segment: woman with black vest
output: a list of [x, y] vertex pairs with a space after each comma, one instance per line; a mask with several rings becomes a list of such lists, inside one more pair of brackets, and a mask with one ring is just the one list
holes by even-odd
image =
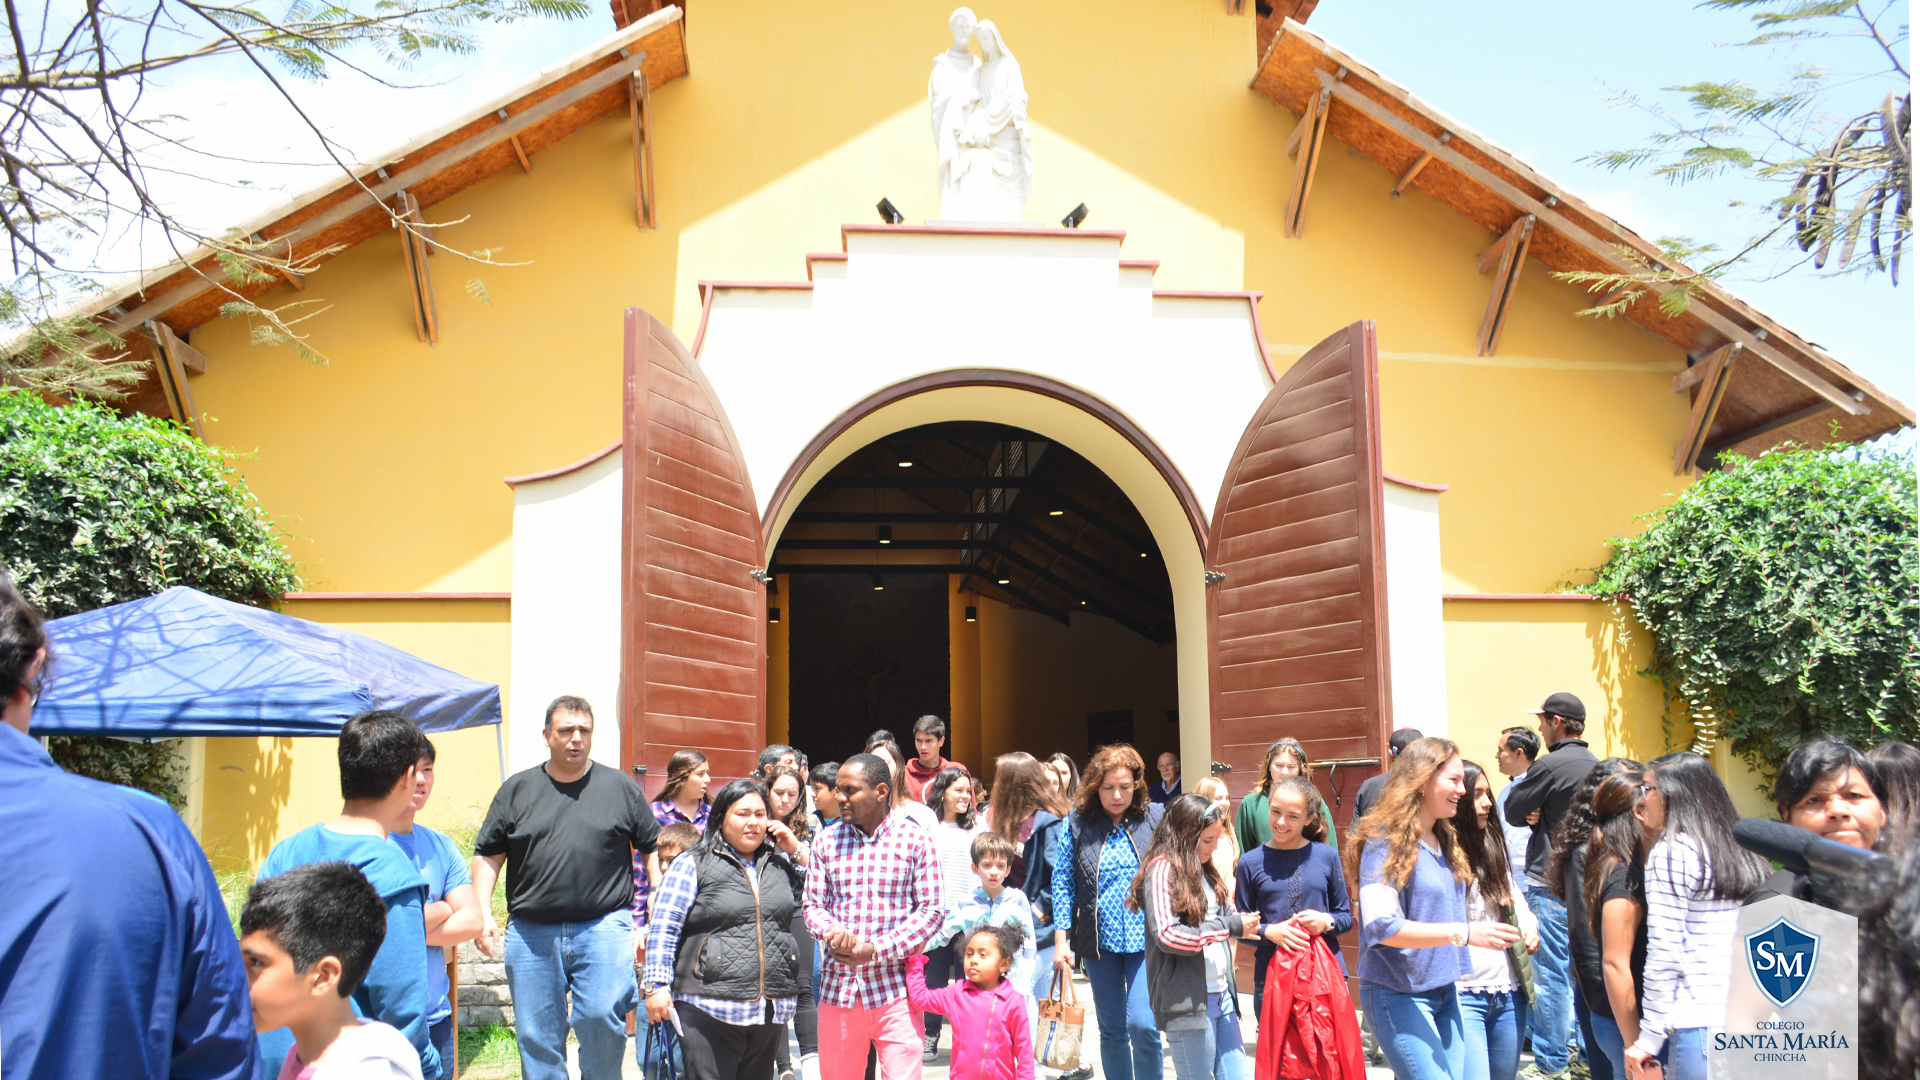
[[1162, 807], [1148, 801], [1143, 759], [1131, 745], [1117, 744], [1101, 747], [1091, 759], [1068, 815], [1068, 830], [1054, 867], [1052, 895], [1055, 930], [1055, 964], [1064, 977], [1070, 977], [1076, 955], [1085, 960], [1099, 1028], [1102, 1071], [1107, 1080], [1162, 1080], [1164, 1069], [1161, 1036], [1152, 1012], [1145, 973], [1146, 930], [1144, 914], [1124, 907], [1162, 814]]
[[665, 1022], [674, 1010], [684, 1033], [683, 1049], [688, 1080], [771, 1080], [777, 1044], [795, 1015], [800, 987], [799, 958], [790, 928], [804, 892], [792, 863], [768, 838], [768, 800], [763, 786], [747, 778], [728, 783], [714, 799], [708, 827], [698, 844], [671, 863], [653, 903], [643, 986], [649, 1023]]

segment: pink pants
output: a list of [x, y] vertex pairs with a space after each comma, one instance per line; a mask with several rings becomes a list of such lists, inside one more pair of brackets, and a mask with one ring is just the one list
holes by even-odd
[[820, 1062], [822, 1080], [863, 1080], [869, 1044], [877, 1052], [879, 1080], [922, 1080], [922, 1015], [912, 1009], [905, 995], [877, 1008], [818, 1006]]

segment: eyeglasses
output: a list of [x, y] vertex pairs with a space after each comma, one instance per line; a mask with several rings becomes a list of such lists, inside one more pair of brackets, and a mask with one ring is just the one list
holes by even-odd
[[1643, 783], [1636, 785], [1636, 791], [1643, 796], [1648, 793], [1656, 793], [1660, 790], [1653, 783]]

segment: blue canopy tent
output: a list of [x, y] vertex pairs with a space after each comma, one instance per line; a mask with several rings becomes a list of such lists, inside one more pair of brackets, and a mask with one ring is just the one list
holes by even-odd
[[333, 736], [350, 716], [372, 709], [395, 709], [431, 734], [502, 722], [499, 686], [467, 678], [364, 635], [217, 598], [186, 587], [173, 587], [155, 596], [54, 620], [47, 624], [54, 656], [51, 675], [31, 717], [32, 734], [164, 738], [195, 736]]

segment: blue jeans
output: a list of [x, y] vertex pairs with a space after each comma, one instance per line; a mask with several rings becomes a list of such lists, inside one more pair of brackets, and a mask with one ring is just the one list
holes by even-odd
[[1359, 981], [1361, 1001], [1396, 1080], [1456, 1080], [1466, 1074], [1466, 1038], [1456, 989], [1451, 985], [1421, 993], [1405, 994], [1363, 979]]
[[1532, 957], [1536, 993], [1530, 1017], [1534, 1060], [1541, 1071], [1551, 1074], [1565, 1070], [1569, 1064], [1568, 1048], [1573, 1034], [1573, 1000], [1569, 935], [1565, 907], [1550, 891], [1529, 881], [1525, 888], [1526, 899], [1539, 924], [1540, 947]]
[[1591, 1080], [1626, 1080], [1624, 1070], [1614, 1070], [1596, 1038], [1595, 1023], [1599, 1018], [1595, 1017], [1589, 1008], [1580, 987], [1576, 984], [1574, 995], [1575, 1020], [1584, 1054], [1589, 1066]]
[[440, 1063], [440, 1071], [437, 1075], [444, 1080], [449, 1080], [454, 1076], [455, 1056], [455, 1040], [454, 1017], [450, 1014], [429, 1026], [429, 1037], [438, 1052]]
[[[559, 923], [539, 923], [517, 918], [510, 921], [505, 938], [505, 968], [514, 1004], [519, 1051], [525, 1080], [568, 1080], [565, 1040], [570, 1025], [578, 1040], [581, 1080], [620, 1080], [625, 1046], [625, 1015], [637, 1007], [638, 984], [633, 965], [632, 914], [625, 907], [594, 920]], [[569, 993], [573, 1000], [569, 1025]]]
[[1208, 994], [1209, 1024], [1205, 1027], [1167, 1031], [1165, 1038], [1172, 1058], [1176, 1080], [1251, 1080], [1251, 1062], [1245, 1053], [1243, 1040], [1234, 1008], [1235, 994]]
[[1164, 1063], [1160, 1033], [1151, 1010], [1148, 987], [1144, 972], [1144, 953], [1103, 953], [1097, 957], [1083, 957], [1092, 993], [1100, 1037], [1101, 1066], [1105, 1080], [1164, 1080]]
[[1709, 1073], [1708, 1049], [1714, 1029], [1702, 1027], [1671, 1030], [1659, 1056], [1663, 1068], [1664, 1080], [1707, 1080]]
[[1514, 1080], [1519, 1068], [1521, 1040], [1527, 1024], [1528, 1008], [1522, 990], [1494, 993], [1464, 990], [1457, 993], [1465, 1037], [1466, 1066], [1464, 1080]]
[[1589, 1059], [1593, 1080], [1601, 1080], [1603, 1063], [1611, 1069], [1610, 1080], [1627, 1080], [1624, 1058], [1625, 1045], [1622, 1031], [1613, 1019], [1590, 1014], [1590, 1026], [1593, 1037], [1592, 1047], [1595, 1052]]

